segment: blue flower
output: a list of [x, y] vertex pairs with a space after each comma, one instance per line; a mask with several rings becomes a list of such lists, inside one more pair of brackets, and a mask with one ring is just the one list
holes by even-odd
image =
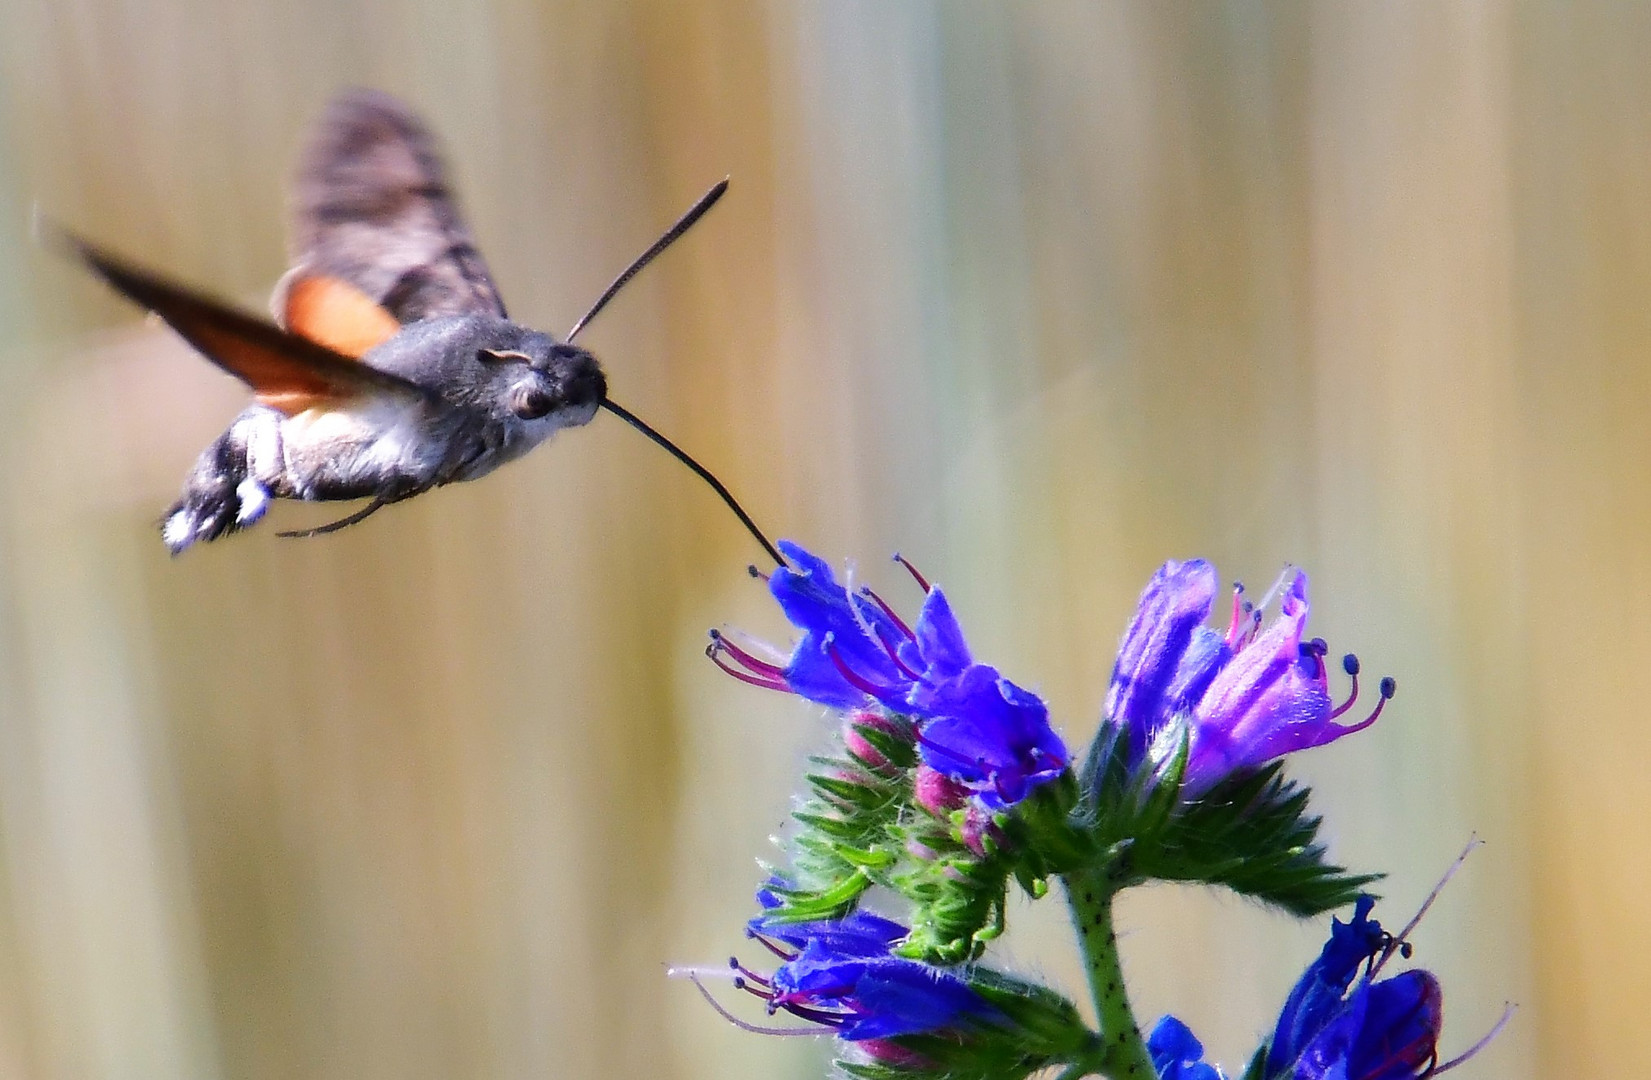
[[1340, 1011], [1305, 1048], [1296, 1063], [1291, 1080], [1408, 1080], [1431, 1075], [1437, 1062], [1437, 1043], [1442, 1023], [1442, 991], [1436, 978], [1426, 970], [1413, 969], [1379, 982], [1361, 981]]
[[1346, 993], [1361, 965], [1384, 948], [1388, 940], [1379, 922], [1368, 917], [1376, 901], [1370, 895], [1361, 895], [1357, 900], [1352, 921], [1347, 924], [1333, 918], [1330, 940], [1293, 988], [1280, 1015], [1270, 1046], [1266, 1068], [1267, 1076], [1277, 1075], [1295, 1061], [1341, 1007]]
[[1206, 625], [1220, 581], [1213, 566], [1202, 560], [1166, 562], [1156, 573], [1139, 599], [1137, 611], [1120, 644], [1106, 703], [1106, 716], [1123, 727], [1128, 740], [1130, 765], [1138, 763], [1162, 728], [1177, 714], [1189, 709], [1197, 701], [1218, 669], [1232, 656], [1221, 636]]
[[[754, 917], [748, 922], [748, 936], [784, 944], [795, 950], [802, 950], [811, 942], [820, 942], [836, 956], [878, 957], [889, 954], [893, 946], [908, 934], [907, 928], [891, 920], [857, 909], [841, 919], [800, 922], [789, 922], [766, 915]], [[769, 886], [756, 893], [758, 901], [766, 911], [781, 907], [782, 901]]]
[[767, 979], [735, 962], [739, 986], [766, 999], [770, 1013], [782, 1010], [834, 1030], [838, 1037], [851, 1041], [881, 1039], [962, 1027], [973, 1022], [999, 1020], [1001, 1015], [962, 979], [926, 964], [893, 955], [890, 947], [908, 934], [905, 927], [869, 913], [856, 912], [840, 920], [784, 924], [763, 917], [752, 921], [751, 932], [785, 960]]
[[1359, 661], [1349, 654], [1343, 666], [1353, 680], [1353, 693], [1341, 706], [1331, 707], [1325, 658], [1327, 647], [1320, 639], [1302, 640], [1309, 609], [1306, 574], [1289, 570], [1280, 584], [1280, 615], [1263, 631], [1260, 611], [1244, 601], [1242, 586], [1235, 589], [1232, 617], [1225, 635], [1206, 625], [1219, 585], [1215, 570], [1207, 561], [1167, 562], [1149, 583], [1121, 643], [1107, 702], [1107, 717], [1124, 732], [1130, 767], [1175, 749], [1164, 740], [1186, 731], [1189, 744], [1183, 791], [1194, 798], [1228, 775], [1256, 767], [1285, 754], [1322, 745], [1373, 724], [1395, 689], [1392, 679], [1382, 679], [1380, 704], [1361, 722], [1345, 726], [1335, 721], [1357, 700]]
[[1281, 1013], [1267, 1054], [1264, 1075], [1272, 1080], [1399, 1080], [1424, 1075], [1433, 1063], [1442, 1020], [1442, 994], [1436, 977], [1419, 968], [1379, 981], [1380, 960], [1399, 948], [1370, 914], [1375, 900], [1361, 895], [1349, 924], [1334, 920], [1329, 941], [1292, 990]]
[[1148, 1054], [1160, 1080], [1222, 1080], [1222, 1074], [1218, 1068], [1203, 1061], [1203, 1046], [1186, 1025], [1174, 1016], [1166, 1015], [1160, 1019], [1147, 1039]]
[[880, 707], [916, 721], [923, 762], [975, 793], [984, 807], [999, 811], [1023, 800], [1033, 788], [1062, 774], [1069, 762], [1068, 750], [1050, 726], [1043, 700], [1003, 678], [995, 668], [976, 663], [943, 590], [917, 578], [927, 593], [914, 627], [910, 627], [878, 596], [866, 588], [854, 593], [838, 581], [829, 564], [794, 543], [783, 541], [778, 546], [791, 564], [772, 573], [768, 588], [786, 616], [803, 634], [784, 665], [764, 661], [715, 632], [708, 653], [722, 668], [744, 681], [789, 692], [844, 711]]
[[931, 719], [919, 729], [919, 750], [925, 764], [970, 788], [988, 809], [1004, 809], [1024, 799], [1035, 786], [1053, 780], [1063, 772], [1069, 759], [1064, 744], [1049, 725], [1047, 707], [1041, 699], [1000, 676], [994, 668], [975, 664], [958, 677], [934, 689], [930, 704]]
[[870, 697], [892, 708], [900, 709], [915, 678], [900, 665], [896, 650], [911, 634], [868, 596], [852, 594], [837, 581], [830, 565], [794, 543], [781, 541], [779, 546], [791, 564], [775, 570], [769, 580], [770, 592], [789, 621], [804, 632], [782, 672], [787, 688], [810, 701], [844, 709], [860, 706]]

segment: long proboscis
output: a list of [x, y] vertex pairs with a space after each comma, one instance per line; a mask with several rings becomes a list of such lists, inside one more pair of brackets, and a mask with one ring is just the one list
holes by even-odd
[[728, 489], [716, 476], [668, 439], [632, 413], [607, 397], [600, 402], [601, 407], [608, 410], [664, 449], [708, 484], [724, 502], [778, 566], [786, 567], [786, 560]]

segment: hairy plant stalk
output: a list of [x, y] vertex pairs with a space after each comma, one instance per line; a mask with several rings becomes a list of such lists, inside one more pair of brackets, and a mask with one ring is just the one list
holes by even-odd
[[1155, 1080], [1156, 1074], [1132, 1011], [1122, 973], [1113, 924], [1112, 905], [1116, 890], [1104, 870], [1071, 874], [1064, 879], [1069, 906], [1085, 960], [1085, 969], [1100, 1028], [1102, 1049], [1093, 1068], [1113, 1080]]

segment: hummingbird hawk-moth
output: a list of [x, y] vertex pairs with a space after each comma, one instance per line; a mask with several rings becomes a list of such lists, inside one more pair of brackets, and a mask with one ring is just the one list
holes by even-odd
[[584, 425], [603, 407], [642, 431], [705, 479], [778, 562], [773, 547], [714, 475], [607, 396], [606, 378], [595, 358], [572, 340], [630, 278], [693, 224], [723, 194], [727, 181], [717, 184], [612, 284], [563, 340], [511, 321], [484, 261], [460, 215], [436, 143], [427, 126], [406, 105], [384, 93], [356, 90], [334, 99], [312, 131], [297, 171], [290, 225], [291, 264], [271, 300], [276, 324], [254, 317], [63, 232], [57, 237], [115, 289], [156, 314], [206, 358], [248, 384], [256, 398], [196, 461], [178, 499], [161, 520], [162, 539], [173, 553], [254, 525], [276, 499], [370, 501], [358, 511], [320, 528], [280, 534], [303, 537], [350, 526], [383, 507], [449, 483], [475, 479], [525, 454], [560, 429]]

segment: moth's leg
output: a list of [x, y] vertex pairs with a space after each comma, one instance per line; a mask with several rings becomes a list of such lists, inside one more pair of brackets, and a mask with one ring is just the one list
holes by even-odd
[[167, 511], [162, 523], [162, 538], [174, 555], [198, 541], [210, 541], [254, 523], [265, 514], [274, 493], [281, 487], [280, 414], [256, 405], [242, 413], [225, 433], [203, 452], [187, 478], [181, 498]]

